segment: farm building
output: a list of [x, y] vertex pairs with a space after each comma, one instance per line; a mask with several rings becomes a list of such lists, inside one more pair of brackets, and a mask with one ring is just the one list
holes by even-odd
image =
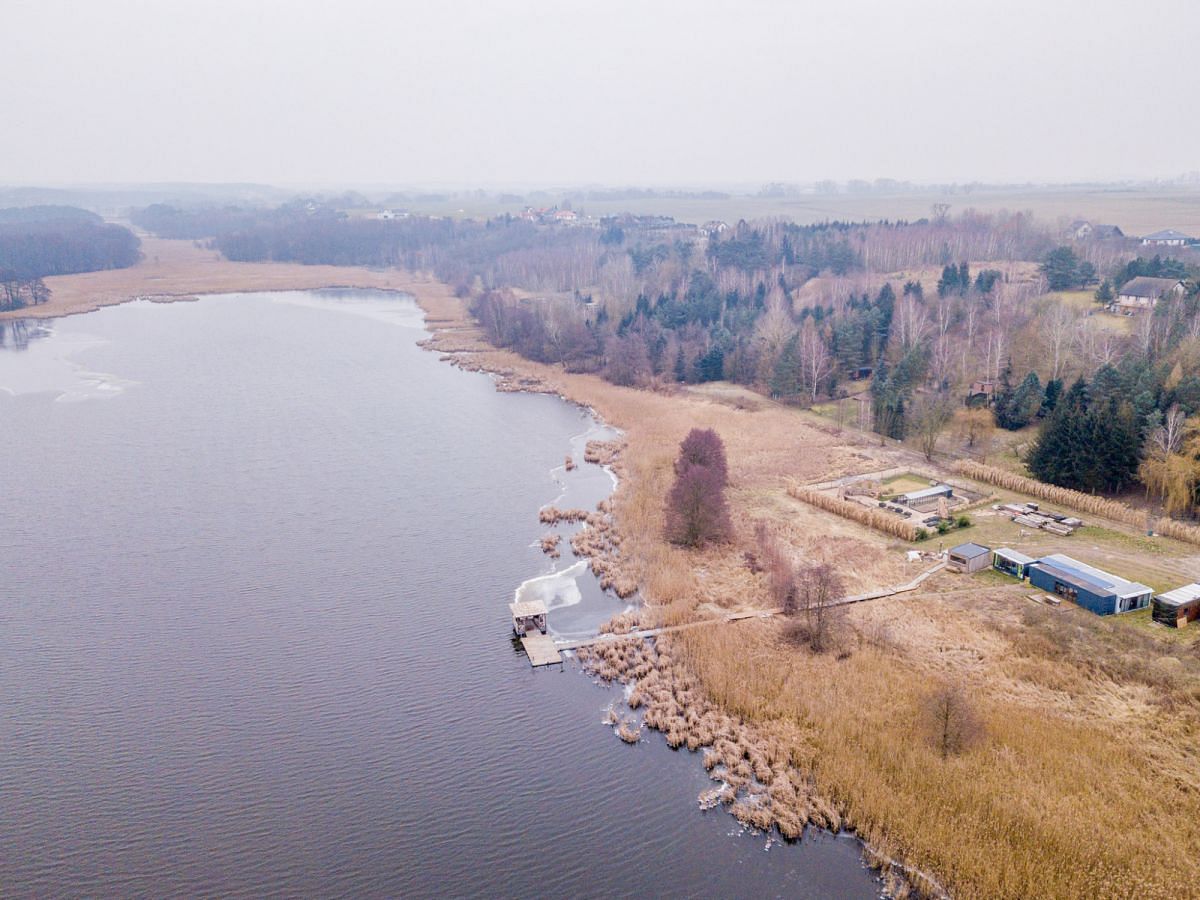
[[1061, 554], [1054, 554], [1027, 565], [1030, 584], [1048, 592], [1072, 601], [1098, 615], [1108, 615], [1143, 608], [1149, 604], [1153, 591], [1150, 587], [1136, 582], [1131, 582]]
[[1154, 597], [1152, 616], [1155, 621], [1174, 627], [1184, 627], [1188, 622], [1200, 619], [1200, 584], [1193, 583]]
[[1165, 229], [1146, 236], [1142, 239], [1142, 244], [1150, 246], [1183, 246], [1190, 242], [1191, 238], [1187, 235], [1174, 229]]
[[915, 506], [942, 498], [953, 498], [953, 490], [949, 485], [939, 484], [924, 489], [904, 494], [897, 498], [900, 503], [907, 506]]
[[994, 551], [993, 556], [993, 567], [997, 570], [1022, 580], [1027, 577], [1028, 567], [1037, 560], [1021, 552], [1007, 548], [1001, 548]]
[[947, 568], [951, 570], [969, 574], [986, 569], [991, 563], [991, 549], [974, 543], [967, 542], [950, 549], [948, 556]]
[[1118, 308], [1128, 310], [1139, 310], [1153, 308], [1159, 300], [1169, 295], [1182, 295], [1185, 290], [1183, 282], [1178, 279], [1141, 276], [1132, 279], [1119, 289], [1116, 304]]
[[995, 381], [985, 380], [972, 381], [965, 400], [968, 406], [990, 406], [994, 400], [996, 385]]

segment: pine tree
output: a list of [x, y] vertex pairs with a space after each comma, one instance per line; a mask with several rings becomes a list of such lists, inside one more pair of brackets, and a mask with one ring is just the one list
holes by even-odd
[[786, 400], [797, 396], [800, 391], [800, 364], [798, 347], [799, 335], [795, 333], [786, 343], [775, 364], [770, 384], [770, 388], [772, 397]]

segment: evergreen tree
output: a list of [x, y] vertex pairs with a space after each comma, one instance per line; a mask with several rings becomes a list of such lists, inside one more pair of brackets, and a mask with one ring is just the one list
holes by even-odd
[[786, 343], [776, 362], [770, 383], [771, 397], [787, 400], [796, 397], [800, 391], [801, 376], [798, 346], [799, 336], [797, 332]]
[[1104, 395], [1081, 379], [1075, 383], [1047, 418], [1028, 459], [1029, 470], [1039, 479], [1080, 491], [1117, 491], [1133, 482], [1138, 468], [1141, 443], [1141, 427], [1134, 404], [1113, 395]]
[[937, 284], [937, 290], [939, 297], [943, 297], [957, 289], [958, 283], [958, 270], [956, 266], [952, 265], [946, 265], [943, 269], [942, 274]]
[[1038, 415], [1043, 418], [1054, 411], [1062, 394], [1063, 387], [1063, 383], [1061, 379], [1053, 379], [1048, 381], [1045, 387], [1043, 399]]
[[993, 415], [997, 424], [1001, 427], [1008, 428], [1007, 422], [1013, 398], [1014, 390], [1011, 380], [1012, 374], [1012, 368], [1011, 359], [1008, 359], [1000, 375], [1000, 383], [993, 395]]
[[1040, 409], [1044, 400], [1044, 391], [1036, 372], [1031, 371], [1013, 393], [1012, 399], [1007, 412], [1008, 424], [1003, 427], [1015, 430], [1024, 427], [1032, 421]]
[[1047, 279], [1048, 285], [1051, 290], [1066, 290], [1078, 285], [1080, 278], [1080, 261], [1072, 248], [1064, 245], [1057, 248], [1049, 253], [1041, 266], [1041, 270]]

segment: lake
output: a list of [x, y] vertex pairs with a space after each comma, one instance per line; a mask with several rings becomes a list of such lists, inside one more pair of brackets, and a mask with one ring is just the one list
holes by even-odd
[[608, 471], [582, 462], [585, 441], [611, 435], [585, 411], [552, 396], [497, 393], [489, 377], [460, 371], [419, 348], [424, 318], [411, 298], [378, 292], [325, 291], [209, 297], [194, 303], [134, 303], [47, 323], [0, 323], [0, 862], [0, 895], [21, 896], [485, 896], [583, 895], [874, 897], [879, 891], [852, 838], [818, 834], [791, 846], [746, 832], [724, 811], [699, 812], [696, 795], [711, 784], [696, 755], [673, 751], [653, 732], [636, 746], [623, 745], [600, 720], [621, 691], [598, 685], [576, 667], [533, 671], [511, 643], [508, 604], [520, 586], [548, 600], [553, 631], [585, 634], [624, 606], [566, 552], [553, 562], [538, 549], [540, 506], [595, 506], [614, 486]]

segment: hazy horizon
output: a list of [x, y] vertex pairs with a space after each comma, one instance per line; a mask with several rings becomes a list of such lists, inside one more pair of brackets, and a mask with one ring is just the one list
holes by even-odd
[[1196, 82], [1184, 55], [1143, 49], [1200, 32], [1200, 8], [1184, 2], [1148, 2], [1132, 17], [1114, 2], [1042, 4], [852, 3], [817, 14], [794, 3], [544, 3], [526, 0], [420, 5], [352, 1], [333, 8], [310, 2], [155, 4], [108, 0], [84, 6], [60, 0], [9, 3], [8, 77], [0, 93], [15, 139], [0, 149], [0, 180], [8, 184], [239, 183], [285, 186], [357, 185], [556, 188], [566, 185], [705, 187], [884, 178], [927, 184], [958, 182], [1062, 184], [1174, 178], [1195, 169], [1200, 120], [1187, 116]]

